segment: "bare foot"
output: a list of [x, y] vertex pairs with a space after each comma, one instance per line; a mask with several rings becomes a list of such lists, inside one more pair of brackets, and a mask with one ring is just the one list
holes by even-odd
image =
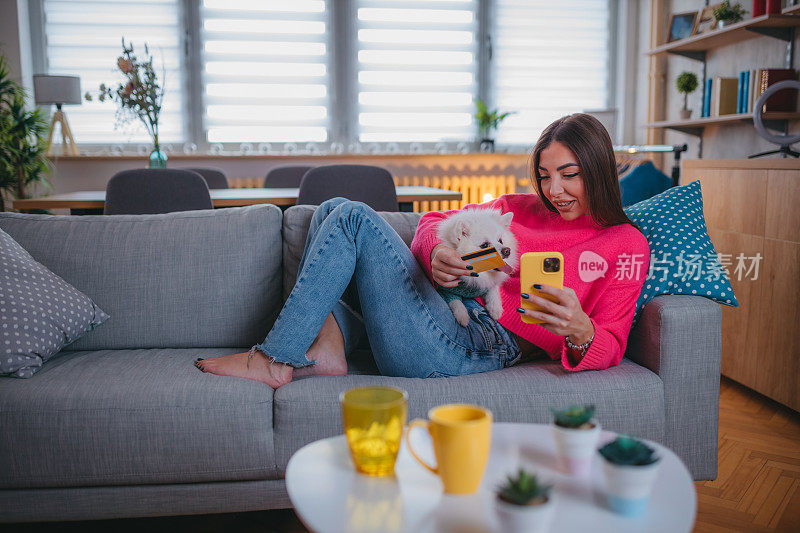
[[306, 353], [307, 360], [315, 360], [317, 364], [294, 369], [294, 376], [299, 377], [313, 375], [345, 375], [347, 371], [347, 364], [345, 356], [343, 335], [333, 315], [329, 314], [322, 327], [319, 334]]
[[220, 357], [195, 361], [195, 366], [204, 372], [225, 376], [229, 376], [255, 380], [266, 384], [275, 389], [292, 381], [293, 368], [289, 365], [275, 362], [257, 349], [248, 364], [249, 351]]

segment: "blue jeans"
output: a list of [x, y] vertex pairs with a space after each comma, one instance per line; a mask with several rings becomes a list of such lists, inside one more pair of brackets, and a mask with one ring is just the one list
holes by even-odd
[[515, 364], [520, 359], [520, 350], [512, 334], [490, 317], [484, 308], [472, 299], [464, 302], [471, 317], [468, 327], [459, 326], [445, 301], [438, 293], [404, 242], [391, 226], [372, 209], [363, 203], [337, 198], [324, 202], [313, 214], [295, 286], [266, 338], [257, 348], [277, 361], [297, 368], [313, 364], [306, 356], [306, 352], [318, 334], [327, 316], [332, 312], [344, 337], [346, 355], [352, 351], [362, 335], [366, 332], [376, 365], [383, 375], [421, 378], [462, 375], [494, 370]]

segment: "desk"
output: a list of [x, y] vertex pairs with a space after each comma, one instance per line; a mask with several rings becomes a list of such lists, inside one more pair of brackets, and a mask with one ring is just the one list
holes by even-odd
[[[209, 190], [214, 207], [234, 207], [268, 203], [283, 206], [291, 206], [296, 204], [299, 188], [239, 188], [235, 189], [217, 189]], [[102, 214], [105, 200], [105, 191], [80, 191], [76, 192], [31, 199], [19, 199], [12, 201], [13, 208], [19, 210], [68, 208], [75, 214]], [[412, 202], [417, 201], [438, 201], [461, 200], [462, 196], [460, 192], [422, 186], [396, 186], [396, 191], [401, 211], [412, 211]]]

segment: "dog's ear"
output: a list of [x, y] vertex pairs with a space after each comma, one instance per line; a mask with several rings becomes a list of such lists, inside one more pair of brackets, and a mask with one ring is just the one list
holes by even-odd
[[469, 226], [466, 222], [460, 220], [456, 222], [455, 232], [455, 236], [458, 241], [459, 239], [470, 236]]
[[502, 215], [501, 215], [500, 219], [503, 224], [508, 228], [510, 228], [513, 216], [513, 212], [509, 212]]

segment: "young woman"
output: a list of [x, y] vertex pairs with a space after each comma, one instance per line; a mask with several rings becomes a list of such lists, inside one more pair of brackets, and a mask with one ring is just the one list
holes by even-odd
[[[517, 238], [519, 251], [559, 251], [564, 257], [564, 289], [543, 286], [542, 291], [557, 297], [557, 303], [522, 293], [517, 272], [500, 287], [504, 312], [497, 322], [474, 300], [464, 301], [472, 319], [467, 327], [461, 327], [433, 285], [455, 286], [460, 276], [472, 274], [456, 252], [438, 241], [437, 225], [455, 211], [426, 213], [420, 220], [410, 251], [392, 227], [365, 204], [337, 198], [323, 203], [313, 215], [295, 286], [265, 341], [244, 353], [195, 361], [204, 372], [257, 380], [277, 388], [302, 375], [346, 374], [346, 356], [366, 332], [377, 367], [383, 375], [427, 378], [469, 374], [499, 369], [543, 354], [559, 361], [567, 371], [602, 369], [619, 364], [624, 353], [635, 307], [649, 265], [649, 244], [622, 210], [614, 154], [609, 136], [599, 121], [584, 113], [563, 117], [548, 126], [533, 149], [530, 160], [533, 182], [539, 194], [510, 194], [482, 205], [468, 205], [465, 209], [491, 207], [514, 213], [511, 229]], [[529, 299], [546, 310], [539, 313], [519, 308], [520, 297]], [[543, 325], [522, 323], [521, 313], [543, 320]], [[344, 294], [352, 278], [358, 296]]]

